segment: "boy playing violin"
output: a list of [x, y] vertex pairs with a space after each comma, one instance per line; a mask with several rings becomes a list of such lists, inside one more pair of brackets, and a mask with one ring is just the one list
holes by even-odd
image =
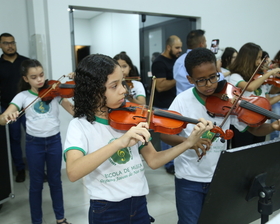
[[[201, 144], [199, 148], [204, 150], [201, 152], [204, 156], [199, 160], [199, 149], [194, 149], [197, 151], [188, 150], [181, 154], [174, 160], [175, 166], [175, 188], [177, 212], [179, 219], [178, 224], [197, 224], [204, 200], [209, 188], [215, 168], [222, 150], [226, 150], [227, 144], [220, 141], [220, 138], [214, 138], [210, 147], [208, 143], [204, 148]], [[205, 105], [206, 98], [214, 93], [218, 87], [219, 75], [217, 72], [215, 55], [210, 50], [203, 48], [198, 48], [191, 51], [187, 56], [185, 60], [185, 67], [190, 76], [187, 76], [189, 82], [196, 86], [183, 92], [176, 97], [170, 106], [169, 110], [177, 111], [184, 116], [194, 118], [202, 117], [219, 125], [223, 122], [224, 117], [211, 117], [207, 112]], [[270, 124], [266, 123], [256, 128], [249, 127], [244, 123], [238, 121], [237, 116], [230, 115], [224, 124], [223, 129], [229, 129], [230, 124], [234, 125], [239, 131], [243, 131], [247, 130], [255, 135], [265, 135], [275, 130], [280, 130], [280, 119]], [[178, 135], [171, 135], [161, 134], [161, 139], [172, 146], [179, 144], [187, 138], [193, 128], [193, 124], [188, 124], [186, 128]], [[202, 136], [202, 138], [212, 139], [213, 133], [207, 131]]]

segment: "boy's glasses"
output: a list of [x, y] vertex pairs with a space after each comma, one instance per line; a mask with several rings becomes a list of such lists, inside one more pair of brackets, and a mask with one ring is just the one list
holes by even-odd
[[208, 81], [213, 84], [218, 82], [220, 78], [220, 74], [217, 74], [210, 76], [210, 78], [206, 79], [195, 80], [196, 83], [198, 87], [201, 87], [206, 86]]
[[1, 43], [5, 46], [13, 45], [12, 46], [16, 45], [16, 42], [14, 41], [10, 42], [3, 42]]

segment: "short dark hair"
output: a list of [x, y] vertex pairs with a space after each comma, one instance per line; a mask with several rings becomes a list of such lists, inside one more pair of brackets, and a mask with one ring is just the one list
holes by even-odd
[[204, 48], [198, 48], [194, 49], [188, 53], [185, 59], [185, 67], [189, 75], [192, 77], [193, 73], [193, 68], [207, 62], [212, 63], [216, 65], [216, 58], [214, 54], [211, 50]]
[[12, 37], [14, 36], [9, 33], [2, 33], [0, 36], [0, 42], [2, 38], [3, 37]]
[[186, 44], [188, 49], [193, 49], [198, 48], [200, 43], [201, 43], [202, 40], [200, 39], [204, 36], [205, 32], [206, 31], [199, 29], [195, 30], [190, 31], [188, 35], [187, 34]]

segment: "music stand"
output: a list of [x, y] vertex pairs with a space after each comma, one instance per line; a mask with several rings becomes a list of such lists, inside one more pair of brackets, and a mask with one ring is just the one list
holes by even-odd
[[261, 183], [265, 182], [266, 187], [273, 189], [273, 195], [270, 202], [271, 213], [280, 208], [280, 140], [278, 139], [250, 145], [229, 150], [222, 152], [220, 157], [207, 195], [201, 213], [198, 224], [212, 223], [215, 224], [247, 224], [256, 220], [263, 216], [258, 209], [258, 203], [260, 204], [259, 197], [249, 197], [254, 195], [250, 190], [255, 189], [252, 187], [257, 178], [261, 178]]

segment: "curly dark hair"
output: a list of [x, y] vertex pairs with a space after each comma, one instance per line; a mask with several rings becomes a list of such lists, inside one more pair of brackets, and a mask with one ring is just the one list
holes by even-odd
[[87, 120], [91, 123], [96, 120], [95, 115], [99, 108], [105, 108], [106, 102], [105, 92], [106, 90], [105, 84], [107, 81], [107, 76], [113, 73], [117, 65], [119, 65], [117, 61], [108, 56], [100, 54], [93, 54], [86, 57], [79, 63], [75, 73], [74, 82], [75, 80], [74, 99], [74, 117], [78, 117], [80, 118], [85, 116]]
[[214, 63], [216, 67], [216, 58], [214, 54], [211, 50], [204, 48], [197, 48], [195, 49], [194, 49], [188, 53], [185, 59], [185, 67], [189, 75], [192, 77], [193, 73], [193, 68], [200, 65], [204, 63]]

